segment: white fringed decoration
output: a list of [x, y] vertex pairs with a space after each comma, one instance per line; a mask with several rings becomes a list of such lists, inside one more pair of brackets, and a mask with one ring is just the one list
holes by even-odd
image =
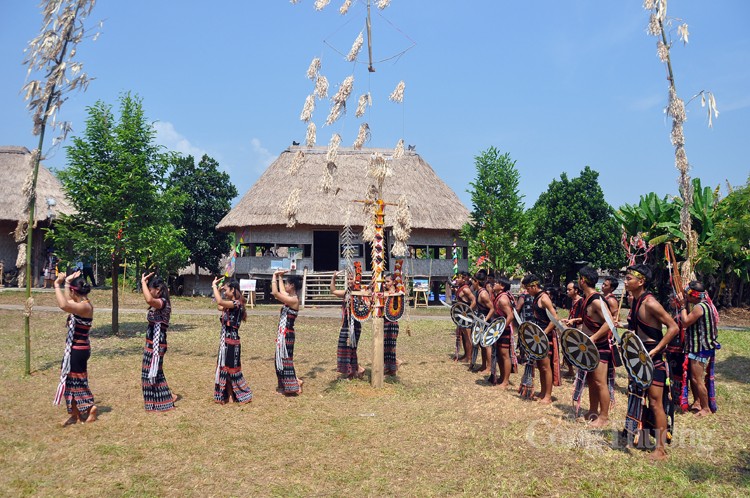
[[364, 38], [363, 37], [363, 33], [361, 31], [353, 43], [349, 53], [346, 57], [347, 61], [351, 62], [355, 61], [363, 45]]
[[66, 342], [60, 373], [60, 379], [53, 402], [54, 405], [59, 405], [62, 399], [64, 393], [67, 376], [70, 371], [70, 358], [75, 328], [75, 320], [73, 315], [69, 313], [67, 324], [68, 328], [67, 333]]
[[335, 102], [332, 106], [328, 116], [325, 123], [327, 126], [332, 124], [340, 118], [342, 114], [345, 110], [345, 103]]
[[328, 94], [329, 83], [326, 77], [322, 75], [318, 75], [316, 79], [314, 92], [317, 98], [320, 99], [327, 98]]
[[329, 162], [334, 162], [336, 159], [341, 141], [341, 137], [338, 133], [334, 133], [329, 143], [326, 159]]
[[356, 117], [360, 117], [364, 115], [366, 111], [366, 106], [372, 106], [372, 101], [370, 93], [368, 93], [361, 95], [358, 100], [358, 105], [355, 114]]
[[353, 88], [354, 76], [351, 75], [346, 78], [339, 87], [337, 92], [332, 98], [333, 102], [340, 103], [345, 103], [348, 99], [351, 94]]
[[355, 252], [355, 248], [354, 244], [355, 236], [351, 223], [351, 209], [348, 207], [344, 217], [345, 223], [341, 235], [342, 255], [345, 261], [345, 266], [348, 270], [353, 264], [353, 260]]
[[647, 29], [647, 33], [652, 36], [659, 36], [661, 33], [661, 27], [659, 23], [659, 19], [655, 13], [652, 13], [649, 20], [649, 24]]
[[392, 171], [390, 165], [390, 161], [386, 160], [380, 153], [375, 153], [371, 155], [368, 173], [368, 176], [376, 180], [379, 189], [381, 190], [386, 177], [392, 176]]
[[339, 11], [341, 15], [346, 15], [352, 4], [352, 0], [345, 0], [341, 7], [340, 7]]
[[306, 77], [311, 80], [315, 80], [318, 74], [321, 67], [321, 62], [320, 58], [315, 57], [317, 58], [313, 58], [307, 70]]
[[311, 120], [315, 107], [315, 95], [307, 95], [304, 106], [300, 116], [300, 120], [304, 122], [308, 122]]
[[161, 337], [161, 322], [155, 322], [154, 324], [152, 342], [152, 353], [151, 362], [148, 375], [148, 380], [153, 383], [157, 377], [160, 360], [160, 353], [159, 349]]
[[319, 185], [320, 189], [323, 193], [328, 193], [333, 189], [334, 183], [334, 178], [337, 168], [335, 162], [328, 162], [326, 165], [325, 171]]
[[377, 5], [378, 9], [383, 10], [386, 8], [390, 5], [390, 0], [379, 0]]
[[669, 48], [661, 41], [663, 40], [658, 40], [657, 45], [657, 55], [661, 62], [667, 62], [669, 58]]
[[314, 6], [315, 10], [320, 11], [324, 9], [330, 2], [330, 0], [316, 0], [314, 4]]
[[215, 372], [215, 383], [217, 386], [220, 382], [220, 377], [221, 367], [225, 366], [226, 360], [226, 326], [222, 319], [222, 324], [220, 338], [220, 344], [218, 354], [217, 362], [217, 366]]
[[365, 142], [369, 141], [371, 137], [369, 125], [366, 123], [362, 123], [359, 128], [359, 131], [356, 139], [353, 145], [354, 149], [360, 150]]
[[287, 219], [287, 227], [293, 227], [297, 224], [297, 219], [296, 219], [300, 203], [300, 189], [295, 187], [290, 194], [283, 207], [285, 215]]
[[666, 110], [667, 115], [673, 118], [675, 121], [684, 122], [686, 121], [686, 114], [684, 101], [678, 97], [675, 90], [673, 86], [671, 86], [669, 92], [669, 101], [668, 106]]
[[289, 358], [285, 340], [286, 332], [288, 310], [288, 306], [283, 306], [280, 315], [276, 341], [275, 362], [276, 370], [280, 372], [283, 371], [283, 359]]
[[389, 97], [389, 101], [390, 100], [397, 103], [402, 103], [404, 96], [405, 85], [404, 81], [400, 81], [394, 90]]
[[306, 147], [314, 147], [316, 142], [316, 125], [311, 120], [308, 124], [306, 135]]
[[404, 140], [400, 139], [397, 144], [394, 150], [393, 157], [394, 161], [396, 159], [400, 159], [404, 154]]
[[399, 200], [395, 213], [393, 229], [393, 234], [396, 241], [391, 251], [394, 256], [399, 257], [405, 257], [408, 249], [406, 244], [409, 239], [412, 227], [412, 220], [408, 202], [406, 196], [402, 196]]
[[689, 34], [688, 27], [687, 23], [683, 23], [682, 25], [678, 26], [677, 32], [680, 39], [683, 43], [683, 44], [687, 44], [688, 42]]
[[298, 150], [295, 154], [288, 170], [289, 176], [296, 176], [304, 162], [305, 155], [302, 150]]

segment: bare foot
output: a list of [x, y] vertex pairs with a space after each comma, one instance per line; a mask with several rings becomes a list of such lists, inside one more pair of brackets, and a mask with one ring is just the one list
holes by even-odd
[[60, 424], [61, 427], [65, 427], [67, 426], [76, 424], [79, 420], [78, 417], [72, 415], [66, 420]]
[[488, 370], [487, 366], [481, 366], [477, 368], [472, 368], [472, 372], [477, 373], [483, 373], [488, 371]]
[[697, 402], [690, 405], [689, 410], [691, 412], [696, 413], [701, 411], [702, 409], [700, 403], [697, 403]]
[[666, 461], [668, 457], [665, 450], [660, 448], [657, 448], [651, 452], [648, 457], [651, 461], [655, 462], [660, 461]]
[[358, 379], [362, 379], [363, 378], [365, 373], [365, 369], [363, 367], [359, 367], [357, 373], [353, 376]]
[[85, 423], [91, 423], [96, 421], [98, 417], [98, 409], [96, 405], [92, 405], [88, 411], [88, 415], [86, 419]]
[[301, 395], [302, 391], [302, 388], [304, 384], [304, 382], [303, 380], [298, 378], [297, 380], [299, 384], [299, 392]]
[[695, 417], [703, 417], [711, 414], [711, 411], [708, 409], [702, 409], [694, 413]]
[[552, 398], [550, 397], [544, 397], [536, 399], [540, 404], [551, 404], [552, 402]]
[[605, 427], [608, 423], [609, 422], [608, 417], [606, 417], [600, 416], [591, 422], [590, 427], [596, 429]]
[[497, 384], [497, 387], [504, 389], [509, 389], [510, 387], [511, 386], [507, 383], [509, 382], [502, 382], [504, 383]]
[[469, 363], [469, 359], [468, 359], [465, 354], [464, 356], [460, 357], [458, 360], [459, 363], [465, 363], [463, 364]]

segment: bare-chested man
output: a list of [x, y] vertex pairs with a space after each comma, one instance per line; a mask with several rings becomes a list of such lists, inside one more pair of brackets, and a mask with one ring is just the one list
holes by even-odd
[[[471, 288], [471, 279], [469, 273], [464, 271], [457, 276], [457, 283], [456, 300], [463, 303], [467, 304], [472, 310], [476, 308], [476, 301]], [[456, 331], [457, 337], [460, 337], [461, 343], [463, 345], [464, 353], [462, 356], [458, 356], [455, 360], [464, 363], [468, 363], [472, 355], [473, 347], [470, 335], [470, 329], [456, 326]]]
[[522, 280], [522, 284], [533, 300], [533, 316], [532, 321], [538, 325], [544, 331], [548, 338], [550, 346], [548, 356], [536, 362], [540, 375], [541, 390], [539, 397], [533, 398], [544, 404], [550, 404], [552, 400], [552, 384], [560, 386], [559, 355], [555, 326], [547, 317], [546, 309], [557, 319], [557, 313], [549, 295], [541, 286], [540, 278], [534, 274], [528, 274]]
[[[646, 286], [652, 277], [651, 269], [643, 264], [637, 264], [628, 267], [625, 279], [625, 289], [633, 295], [633, 303], [628, 318], [628, 328], [636, 333], [643, 343], [652, 359], [654, 364], [653, 382], [647, 391], [648, 405], [653, 415], [653, 427], [656, 438], [656, 447], [649, 457], [654, 460], [663, 460], [667, 458], [665, 447], [667, 435], [667, 417], [664, 407], [664, 400], [666, 376], [666, 364], [664, 358], [665, 348], [678, 332], [678, 325], [651, 293], [646, 290]], [[667, 327], [666, 335], [662, 331], [663, 326]], [[644, 409], [644, 418], [647, 413]]]
[[[504, 317], [506, 321], [505, 331], [498, 341], [493, 347], [495, 351], [495, 356], [500, 368], [500, 379], [499, 387], [508, 388], [509, 384], [509, 378], [513, 367], [511, 355], [511, 348], [515, 348], [515, 344], [512, 344], [511, 338], [516, 327], [513, 311], [515, 304], [515, 300], [510, 291], [511, 287], [511, 281], [503, 276], [495, 280], [494, 287], [494, 292], [495, 296], [494, 301], [495, 316]], [[497, 379], [495, 375], [495, 378], [490, 378], [490, 383], [497, 384]]]
[[[486, 322], [490, 322], [494, 316], [494, 307], [492, 301], [491, 293], [487, 290], [486, 286], [487, 274], [485, 270], [479, 270], [475, 275], [473, 281], [473, 287], [476, 304], [475, 312], [479, 315], [483, 315]], [[478, 346], [481, 350], [482, 361], [481, 366], [477, 368], [473, 365], [471, 367], [474, 372], [487, 372], [491, 352], [489, 347], [484, 347]]]
[[586, 379], [589, 391], [589, 411], [583, 416], [587, 419], [593, 419], [590, 427], [597, 428], [604, 427], [609, 421], [608, 417], [610, 406], [610, 392], [608, 382], [610, 370], [614, 368], [610, 343], [611, 330], [605, 321], [599, 300], [605, 298], [594, 289], [599, 278], [597, 271], [587, 265], [579, 270], [579, 285], [583, 293], [583, 301], [581, 315], [583, 325], [582, 330], [594, 343], [599, 353], [600, 361], [596, 369], [586, 375]]

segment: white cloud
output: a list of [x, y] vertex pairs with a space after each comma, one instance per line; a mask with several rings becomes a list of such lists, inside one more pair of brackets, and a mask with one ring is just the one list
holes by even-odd
[[156, 142], [161, 145], [165, 146], [168, 150], [178, 152], [186, 156], [191, 155], [198, 161], [206, 152], [206, 151], [191, 144], [189, 140], [182, 135], [177, 131], [172, 123], [164, 121], [158, 121], [153, 124], [153, 127], [156, 132]]
[[277, 157], [277, 156], [270, 153], [262, 144], [258, 138], [252, 138], [250, 142], [251, 144], [253, 155], [252, 162], [255, 170], [261, 172], [266, 170]]

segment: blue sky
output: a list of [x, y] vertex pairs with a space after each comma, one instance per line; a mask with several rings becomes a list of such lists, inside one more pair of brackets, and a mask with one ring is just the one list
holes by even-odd
[[[491, 145], [511, 154], [521, 174], [520, 189], [528, 206], [563, 172], [575, 177], [587, 164], [598, 172], [607, 201], [615, 207], [636, 202], [642, 193], [677, 194], [669, 124], [663, 112], [668, 97], [665, 70], [656, 55], [656, 39], [645, 34], [648, 16], [640, 0], [620, 1], [393, 0], [385, 11], [373, 10], [375, 73], [368, 73], [363, 50], [356, 65], [342, 58], [364, 26], [364, 1], [356, 0], [346, 17], [337, 12], [344, 0], [334, 0], [321, 12], [314, 11], [313, 0], [301, 0], [296, 6], [285, 0], [207, 2], [194, 0], [98, 0], [88, 24], [105, 21], [98, 41], [84, 40], [76, 58], [95, 79], [85, 93], [72, 93], [58, 118], [72, 122], [75, 134], [84, 131], [87, 107], [99, 99], [116, 106], [118, 95], [129, 90], [143, 98], [146, 115], [155, 123], [159, 143], [179, 152], [215, 157], [243, 195], [275, 157], [295, 140], [304, 143], [305, 125], [298, 117], [313, 84], [304, 77], [312, 57], [320, 57], [332, 90], [350, 73], [356, 78], [348, 115], [331, 126], [323, 127], [329, 104], [319, 100], [313, 119], [318, 127], [318, 145], [326, 145], [333, 133], [341, 133], [344, 145], [352, 145], [361, 121], [354, 117], [357, 96], [368, 90], [375, 101], [364, 118], [373, 132], [369, 147], [394, 147], [399, 138], [412, 145], [470, 208], [468, 184], [474, 178], [474, 157]], [[672, 55], [678, 93], [685, 100], [704, 89], [715, 93], [720, 114], [711, 130], [698, 100], [689, 105], [685, 134], [691, 173], [706, 185], [745, 184], [750, 168], [746, 147], [750, 125], [750, 4], [747, 0], [671, 0], [668, 14], [689, 24], [690, 44], [674, 43]], [[41, 20], [36, 0], [0, 0], [0, 145], [35, 146], [30, 116], [19, 92], [24, 83], [23, 48], [38, 32]], [[45, 164], [55, 168], [65, 168], [65, 150], [54, 148]], [[388, 96], [401, 79], [406, 83], [404, 104], [389, 103]]]

